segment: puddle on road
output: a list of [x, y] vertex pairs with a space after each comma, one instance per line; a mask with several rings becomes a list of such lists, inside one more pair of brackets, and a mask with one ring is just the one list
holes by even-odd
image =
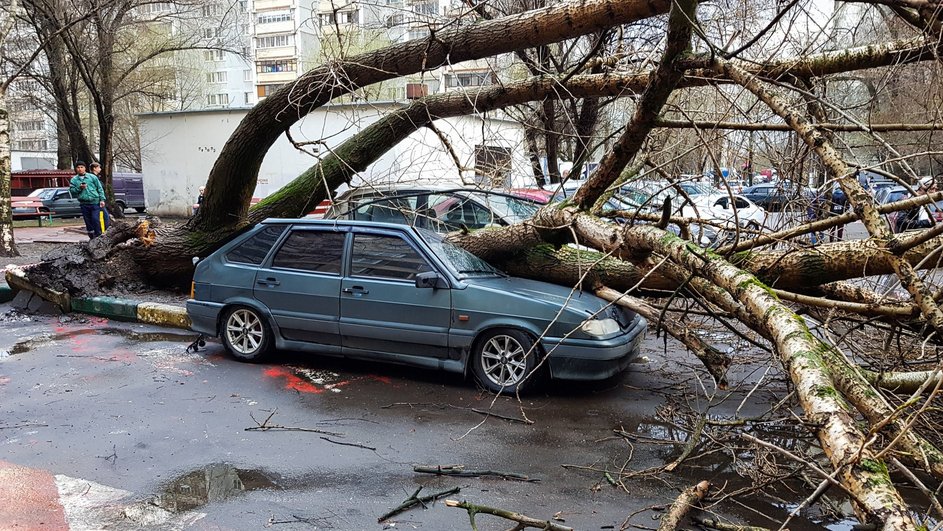
[[280, 489], [278, 483], [262, 471], [239, 469], [226, 464], [216, 463], [194, 470], [167, 484], [156, 497], [154, 504], [168, 511], [176, 513], [189, 511], [210, 503], [227, 500], [248, 491], [267, 489]]
[[190, 344], [197, 336], [192, 333], [156, 332], [143, 332], [122, 328], [107, 327], [105, 328], [79, 328], [53, 334], [43, 334], [36, 336], [30, 336], [19, 339], [9, 350], [0, 350], [0, 360], [10, 356], [27, 353], [57, 341], [94, 334], [99, 334], [124, 337], [130, 342], [174, 342]]

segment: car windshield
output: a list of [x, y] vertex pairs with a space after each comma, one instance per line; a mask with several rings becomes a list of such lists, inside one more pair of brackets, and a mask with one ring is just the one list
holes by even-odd
[[502, 276], [504, 274], [483, 260], [463, 249], [445, 240], [441, 234], [425, 229], [418, 228], [417, 230], [422, 238], [426, 241], [437, 257], [441, 260], [460, 278], [465, 278], [475, 276]]
[[501, 218], [509, 224], [517, 223], [531, 218], [537, 211], [540, 205], [532, 201], [499, 194], [480, 193], [476, 192], [470, 195], [490, 209], [496, 216]]
[[695, 195], [708, 194], [714, 192], [711, 188], [705, 185], [697, 183], [685, 182], [677, 184], [689, 195]]
[[42, 188], [32, 191], [27, 197], [39, 197], [42, 199], [51, 199], [57, 190], [53, 188]]

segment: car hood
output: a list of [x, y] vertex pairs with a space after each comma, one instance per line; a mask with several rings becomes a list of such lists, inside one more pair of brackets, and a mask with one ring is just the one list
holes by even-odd
[[544, 303], [559, 307], [565, 305], [568, 310], [583, 314], [587, 317], [606, 307], [608, 303], [604, 300], [586, 291], [572, 290], [566, 287], [550, 283], [516, 277], [488, 277], [486, 278], [468, 278], [464, 280], [470, 287], [504, 294], [510, 294], [525, 300]]

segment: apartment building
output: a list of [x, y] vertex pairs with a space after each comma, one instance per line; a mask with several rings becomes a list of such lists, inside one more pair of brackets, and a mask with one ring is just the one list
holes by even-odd
[[57, 140], [54, 107], [48, 96], [35, 80], [24, 78], [13, 82], [8, 90], [6, 103], [9, 117], [11, 148], [11, 166], [13, 170], [43, 169], [54, 168], [57, 160]]
[[294, 80], [309, 67], [316, 54], [318, 47], [318, 37], [312, 14], [312, 2], [308, 0], [252, 0], [250, 8], [250, 20], [252, 51], [252, 56], [254, 63], [254, 92], [257, 100], [263, 99], [287, 83]]

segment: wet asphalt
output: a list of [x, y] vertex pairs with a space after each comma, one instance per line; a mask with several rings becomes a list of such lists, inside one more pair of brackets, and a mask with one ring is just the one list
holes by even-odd
[[[496, 397], [457, 376], [409, 368], [350, 362], [297, 353], [281, 353], [272, 365], [236, 363], [213, 341], [196, 353], [185, 350], [196, 336], [184, 331], [77, 316], [21, 316], [0, 304], [0, 460], [43, 470], [77, 486], [65, 505], [93, 492], [118, 492], [95, 509], [72, 510], [74, 529], [470, 529], [467, 513], [439, 502], [409, 510], [380, 523], [376, 520], [422, 486], [420, 496], [459, 487], [449, 498], [516, 511], [581, 529], [620, 529], [626, 523], [657, 528], [657, 512], [647, 508], [670, 504], [679, 490], [700, 480], [735, 481], [729, 469], [709, 459], [683, 466], [662, 480], [631, 479], [623, 490], [612, 485], [603, 471], [638, 471], [662, 465], [677, 457], [687, 435], [655, 416], [668, 397], [712, 393], [695, 359], [651, 336], [643, 343], [642, 359], [620, 377], [595, 385], [553, 384], [543, 393], [522, 398]], [[443, 477], [413, 472], [413, 465], [455, 465], [524, 475], [535, 481], [516, 481], [490, 477]], [[774, 393], [756, 392], [742, 404], [748, 385], [729, 400], [745, 414], [769, 407]], [[716, 508], [724, 516], [766, 526], [773, 525], [750, 508], [724, 504]], [[511, 524], [493, 517], [478, 516], [479, 529], [508, 529]], [[759, 499], [755, 505], [761, 513], [782, 516], [782, 509]], [[755, 368], [734, 369], [746, 380], [766, 374]], [[818, 527], [800, 519], [792, 529]], [[614, 429], [632, 434], [631, 439], [615, 435]], [[510, 419], [484, 416], [486, 410]], [[701, 399], [686, 399], [693, 408]]]

